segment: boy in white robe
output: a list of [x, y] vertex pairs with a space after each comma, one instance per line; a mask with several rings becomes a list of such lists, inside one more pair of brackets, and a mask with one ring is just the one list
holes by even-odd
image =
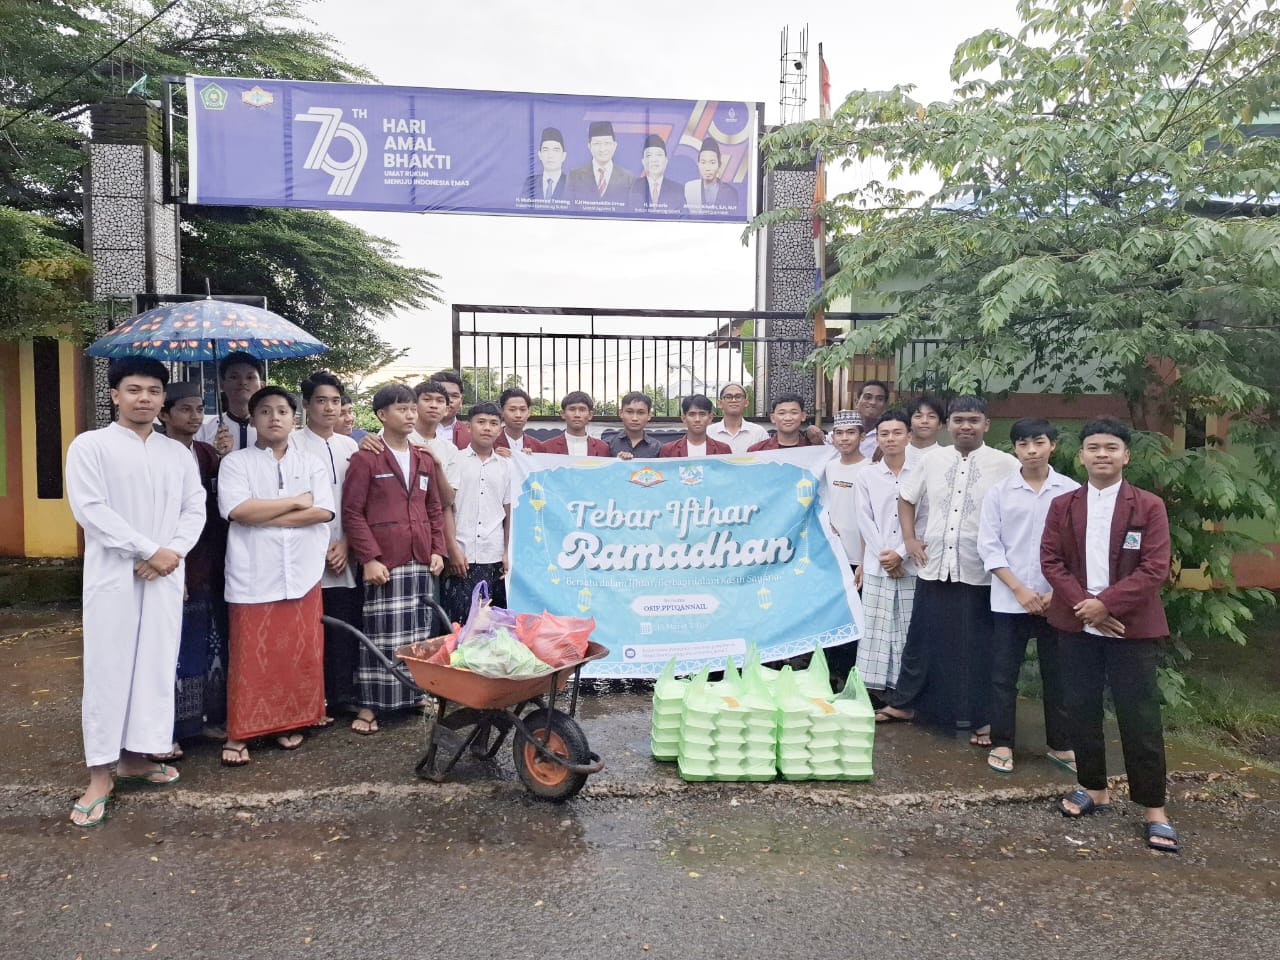
[[158, 361], [148, 358], [128, 358], [112, 362], [108, 380], [120, 418], [110, 426], [77, 436], [69, 446], [66, 467], [67, 498], [85, 537], [83, 604], [84, 633], [82, 723], [89, 785], [74, 807], [71, 820], [81, 827], [96, 826], [103, 821], [115, 781], [127, 780], [149, 785], [166, 785], [179, 779], [175, 769], [146, 760], [147, 753], [164, 753], [170, 748], [174, 716], [174, 678], [179, 647], [184, 586], [183, 559], [196, 543], [205, 521], [205, 496], [194, 458], [183, 445], [151, 430], [162, 405], [169, 371]]

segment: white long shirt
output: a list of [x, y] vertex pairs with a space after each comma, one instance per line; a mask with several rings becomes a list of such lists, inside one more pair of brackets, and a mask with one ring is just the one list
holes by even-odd
[[[1078, 489], [1078, 482], [1051, 469], [1038, 492], [1025, 481], [1021, 469], [994, 486], [983, 501], [978, 540], [978, 552], [988, 572], [1007, 567], [1016, 579], [1029, 589], [1042, 594], [1052, 590], [1040, 569], [1040, 546], [1049, 506], [1054, 498]], [[1010, 588], [993, 575], [991, 583], [991, 608], [994, 612], [1016, 614], [1025, 612]]]
[[738, 432], [730, 433], [723, 419], [710, 425], [707, 431], [707, 436], [718, 441], [728, 444], [734, 454], [746, 454], [750, 446], [768, 439], [768, 432], [761, 426], [744, 419]]
[[76, 437], [69, 446], [66, 465], [66, 489], [71, 510], [84, 531], [83, 660], [82, 728], [86, 763], [91, 767], [115, 762], [123, 749], [141, 753], [167, 748], [173, 733], [175, 672], [181, 631], [184, 573], [182, 563], [167, 576], [144, 581], [135, 575], [135, 565], [165, 546], [185, 556], [195, 545], [206, 519], [205, 495], [194, 457], [182, 443], [152, 432], [144, 439], [126, 427], [114, 424]]
[[[450, 439], [446, 439], [438, 433], [432, 438], [428, 439], [415, 431], [411, 431], [408, 438], [410, 443], [427, 448], [431, 451], [442, 468], [446, 479], [454, 490], [458, 490], [459, 480], [459, 456], [460, 452]], [[382, 437], [382, 430], [378, 435]]]
[[[225, 600], [232, 603], [262, 603], [302, 598], [322, 579], [329, 538], [327, 522], [294, 528], [245, 524], [232, 521], [228, 529]], [[234, 509], [249, 500], [291, 498], [310, 492], [314, 506], [337, 513], [327, 466], [291, 444], [278, 461], [270, 449], [255, 447], [233, 452], [223, 459], [219, 472], [218, 495], [220, 513], [226, 519]]]
[[[185, 556], [195, 546], [205, 522], [204, 492], [194, 457], [185, 445], [152, 431], [145, 440], [130, 429], [117, 423], [75, 437], [68, 448], [65, 477], [69, 504], [76, 519], [85, 532], [85, 590], [120, 587], [114, 580], [121, 577], [125, 587], [132, 582], [134, 566], [164, 546]], [[182, 567], [169, 576], [182, 583]]]
[[858, 497], [856, 483], [857, 474], [870, 463], [865, 459], [854, 464], [844, 464], [837, 458], [827, 462], [823, 476], [824, 500], [828, 510], [832, 527], [836, 532], [850, 564], [861, 564], [864, 550], [862, 538], [858, 527], [857, 514]]
[[[1088, 593], [1096, 597], [1110, 586], [1110, 540], [1112, 523], [1121, 483], [1117, 482], [1101, 490], [1089, 483], [1087, 493], [1087, 514], [1085, 544], [1086, 577]], [[1096, 635], [1103, 635], [1099, 629], [1085, 625], [1083, 631]]]
[[463, 548], [468, 563], [500, 563], [505, 556], [504, 522], [507, 506], [510, 502], [511, 468], [509, 459], [492, 454], [483, 460], [470, 445], [461, 454], [459, 460], [460, 483], [457, 488], [456, 505], [456, 541]]
[[[337, 507], [334, 519], [328, 524], [330, 545], [344, 538], [341, 517], [342, 489], [351, 456], [358, 450], [358, 444], [351, 437], [335, 433], [328, 438], [323, 438], [305, 426], [290, 435], [290, 443], [312, 456], [325, 466], [334, 502]], [[354, 572], [350, 563], [341, 575], [333, 572], [326, 563], [321, 580], [322, 588], [355, 586]]]
[[878, 559], [884, 550], [892, 550], [904, 559], [902, 570], [908, 575], [915, 575], [916, 568], [906, 549], [898, 514], [899, 490], [915, 468], [909, 460], [905, 462], [900, 472], [896, 476], [883, 460], [877, 463], [868, 462], [866, 468], [859, 472], [856, 481], [858, 488], [858, 525], [864, 543], [863, 574], [882, 577], [888, 576]]
[[927, 563], [917, 574], [923, 580], [959, 582], [979, 586], [989, 585], [991, 579], [978, 553], [977, 542], [983, 499], [995, 485], [1019, 469], [1019, 462], [1010, 454], [982, 445], [964, 457], [953, 446], [939, 447], [921, 456], [900, 489], [901, 499], [914, 505], [926, 497], [929, 509], [923, 536], [920, 523], [916, 524], [915, 533], [926, 545]]

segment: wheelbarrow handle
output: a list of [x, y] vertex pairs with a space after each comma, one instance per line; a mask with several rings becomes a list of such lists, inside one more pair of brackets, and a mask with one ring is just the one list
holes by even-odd
[[350, 634], [362, 644], [402, 685], [423, 696], [431, 696], [428, 692], [419, 687], [406, 669], [399, 663], [391, 660], [378, 648], [376, 644], [361, 631], [344, 621], [324, 614], [320, 621], [327, 627], [337, 628]]

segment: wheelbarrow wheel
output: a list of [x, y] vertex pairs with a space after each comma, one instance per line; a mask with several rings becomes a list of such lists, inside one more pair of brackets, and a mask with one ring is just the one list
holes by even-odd
[[[513, 759], [516, 770], [527, 789], [538, 797], [555, 801], [564, 801], [576, 795], [586, 783], [588, 775], [572, 772], [562, 765], [540, 755], [536, 747], [523, 737], [517, 736], [513, 740]], [[548, 724], [548, 712], [544, 709], [533, 711], [523, 719], [530, 735], [540, 743], [546, 738], [546, 750], [571, 763], [582, 764], [589, 762], [591, 755], [586, 736], [573, 718], [558, 710], [551, 711]]]

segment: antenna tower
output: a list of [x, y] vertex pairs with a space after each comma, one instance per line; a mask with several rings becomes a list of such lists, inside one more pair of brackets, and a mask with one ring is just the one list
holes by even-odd
[[784, 26], [781, 33], [780, 84], [780, 124], [799, 122], [805, 118], [805, 112], [808, 69], [808, 24], [799, 31], [798, 45], [793, 46], [789, 38], [789, 27]]

